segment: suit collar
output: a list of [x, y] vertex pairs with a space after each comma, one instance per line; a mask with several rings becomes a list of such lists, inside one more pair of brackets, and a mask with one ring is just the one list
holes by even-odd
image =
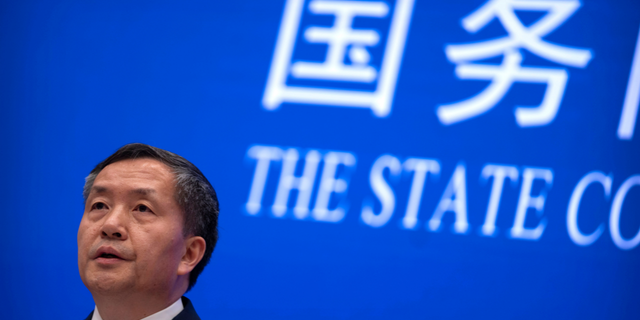
[[[181, 299], [182, 299], [183, 305], [184, 307], [183, 311], [173, 318], [173, 320], [201, 320], [194, 308], [193, 305], [189, 299], [183, 296]], [[91, 320], [93, 316], [93, 310], [89, 315], [85, 320]]]

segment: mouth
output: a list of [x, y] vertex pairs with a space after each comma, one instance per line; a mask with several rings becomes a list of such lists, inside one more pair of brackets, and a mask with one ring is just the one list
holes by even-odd
[[94, 257], [95, 261], [101, 264], [111, 264], [120, 262], [125, 260], [117, 250], [111, 247], [101, 247], [96, 253]]
[[108, 253], [102, 253], [102, 254], [97, 257], [97, 258], [108, 259], [118, 259], [123, 260], [122, 258], [116, 255]]
[[126, 262], [127, 261], [115, 255], [111, 254], [102, 254], [93, 260], [99, 265], [103, 267], [112, 267]]

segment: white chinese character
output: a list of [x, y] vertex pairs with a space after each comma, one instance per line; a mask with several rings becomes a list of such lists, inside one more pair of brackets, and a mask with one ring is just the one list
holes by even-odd
[[631, 140], [633, 137], [640, 104], [640, 31], [637, 40], [635, 52], [633, 57], [631, 70], [629, 78], [621, 116], [617, 133], [619, 139], [624, 140]]
[[[351, 107], [370, 108], [377, 117], [384, 117], [389, 114], [402, 53], [414, 0], [398, 0], [393, 15], [380, 71], [369, 65], [372, 56], [366, 48], [379, 44], [380, 40], [378, 31], [371, 29], [352, 29], [354, 17], [385, 18], [389, 12], [389, 7], [385, 2], [375, 1], [348, 1], [314, 0], [309, 2], [308, 9], [314, 15], [333, 15], [335, 19], [332, 28], [311, 26], [304, 30], [303, 37], [308, 43], [318, 43], [328, 45], [324, 62], [299, 61], [291, 64], [291, 60], [305, 0], [288, 0], [280, 29], [266, 89], [263, 99], [263, 106], [269, 110], [274, 110], [284, 102]], [[326, 80], [343, 82], [368, 83], [375, 83], [375, 91], [371, 91], [287, 85], [286, 80], [289, 75], [298, 79]], [[348, 55], [351, 64], [343, 63]]]
[[[465, 30], [474, 33], [486, 26], [495, 17], [506, 29], [509, 36], [471, 44], [448, 45], [445, 50], [449, 60], [457, 64], [456, 73], [459, 79], [491, 80], [490, 84], [484, 91], [469, 99], [456, 103], [438, 106], [437, 114], [441, 122], [446, 125], [456, 123], [477, 116], [490, 110], [503, 98], [514, 82], [543, 83], [547, 86], [541, 105], [534, 107], [517, 106], [515, 112], [516, 122], [522, 127], [547, 125], [554, 120], [561, 102], [568, 77], [566, 69], [560, 68], [528, 67], [521, 66], [522, 56], [519, 50], [525, 49], [545, 59], [568, 66], [584, 68], [592, 57], [590, 50], [580, 49], [549, 43], [542, 39], [562, 24], [580, 7], [580, 2], [576, 0], [551, 1], [545, 0], [491, 0], [461, 21]], [[530, 26], [524, 26], [515, 13], [516, 10], [527, 11], [547, 11], [546, 15]], [[495, 57], [503, 55], [502, 65], [468, 63], [472, 61]]]

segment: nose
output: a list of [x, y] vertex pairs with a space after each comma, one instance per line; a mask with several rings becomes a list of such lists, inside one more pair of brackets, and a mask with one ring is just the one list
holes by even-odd
[[127, 227], [128, 213], [124, 208], [120, 207], [116, 207], [107, 214], [105, 218], [104, 222], [101, 227], [101, 236], [104, 238], [116, 240], [126, 240], [128, 237]]

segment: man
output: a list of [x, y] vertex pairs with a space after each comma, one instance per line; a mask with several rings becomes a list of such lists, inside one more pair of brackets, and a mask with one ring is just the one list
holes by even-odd
[[182, 295], [192, 288], [210, 258], [217, 240], [218, 201], [214, 189], [199, 169], [182, 157], [167, 151], [147, 145], [135, 143], [124, 146], [94, 168], [86, 179], [84, 190], [85, 208], [78, 232], [78, 263], [81, 279], [93, 296], [95, 308], [86, 320], [133, 320], [200, 319], [189, 300]]

